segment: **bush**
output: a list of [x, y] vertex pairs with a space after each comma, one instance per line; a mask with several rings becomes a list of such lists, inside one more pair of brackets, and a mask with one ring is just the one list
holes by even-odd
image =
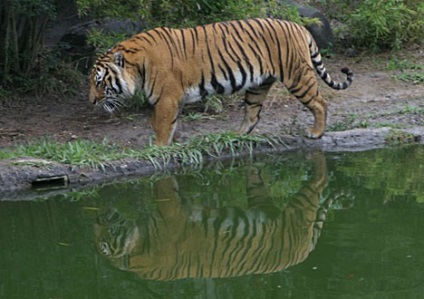
[[339, 19], [346, 23], [352, 39], [353, 44], [359, 47], [375, 50], [398, 50], [409, 44], [422, 42], [424, 38], [424, 2], [421, 0], [374, 0], [354, 1], [342, 0], [344, 1], [329, 0], [324, 2], [325, 10], [329, 12], [332, 17]]
[[188, 27], [215, 22], [228, 20], [270, 16], [279, 17], [297, 22], [303, 23], [304, 19], [300, 17], [295, 7], [288, 5], [282, 4], [277, 0], [165, 0], [145, 1], [129, 0], [122, 4], [113, 0], [77, 0], [80, 15], [90, 14], [98, 18], [112, 17], [121, 19], [128, 18], [138, 21], [142, 21], [146, 25], [147, 29], [161, 26], [174, 27]]
[[[93, 15], [99, 19], [110, 17], [115, 17], [121, 19], [129, 18], [137, 22], [143, 23], [145, 28], [149, 29], [162, 26], [177, 28], [190, 27], [215, 22], [238, 19], [244, 19], [256, 17], [264, 17], [269, 16], [292, 21], [305, 25], [310, 25], [320, 21], [316, 19], [304, 18], [300, 17], [296, 7], [288, 4], [283, 4], [276, 0], [167, 0], [147, 1], [141, 2], [134, 0], [130, 0], [123, 4], [116, 3], [112, 0], [77, 0], [79, 14], [83, 15], [88, 14]], [[94, 46], [99, 52], [103, 52], [115, 44], [127, 38], [124, 34], [114, 34], [106, 33], [101, 30], [93, 30], [88, 37], [88, 43]]]
[[358, 45], [370, 47], [373, 49], [386, 49], [388, 48], [396, 50], [402, 48], [405, 43], [411, 43], [416, 42], [424, 37], [424, 21], [423, 17], [424, 11], [424, 2], [420, 1], [411, 1], [389, 0], [382, 1], [366, 0], [359, 4], [355, 11], [349, 18], [349, 26]]

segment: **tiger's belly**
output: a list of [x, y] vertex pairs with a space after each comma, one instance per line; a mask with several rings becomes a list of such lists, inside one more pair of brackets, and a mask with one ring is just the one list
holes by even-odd
[[207, 96], [216, 94], [229, 95], [236, 93], [245, 93], [246, 90], [250, 89], [254, 89], [260, 86], [264, 81], [270, 77], [270, 74], [265, 74], [251, 78], [246, 78], [246, 74], [242, 75], [243, 74], [239, 73], [234, 75], [233, 80], [222, 78], [216, 78], [216, 80], [208, 82], [201, 82], [200, 84], [189, 86], [191, 87], [187, 88], [182, 98], [184, 104], [188, 104], [193, 103], [199, 101]]

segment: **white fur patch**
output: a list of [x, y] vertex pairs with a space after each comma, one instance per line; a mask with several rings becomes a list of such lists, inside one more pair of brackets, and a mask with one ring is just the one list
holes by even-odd
[[[194, 85], [187, 89], [184, 94], [182, 99], [184, 104], [188, 104], [196, 102], [201, 100], [202, 98], [200, 87], [198, 85]], [[252, 82], [250, 80], [250, 74], [248, 74], [246, 78], [246, 82], [238, 92], [243, 94], [247, 89], [256, 87], [262, 84], [269, 75], [265, 75], [259, 76], [254, 78]], [[223, 78], [217, 78], [218, 83], [224, 88], [224, 95], [229, 95], [234, 93], [231, 83], [231, 81], [226, 79], [222, 77]], [[211, 95], [216, 94], [216, 90], [212, 86], [211, 82], [207, 82], [204, 84], [204, 88], [207, 93], [207, 95]], [[241, 85], [243, 81], [243, 77], [241, 72], [234, 72], [234, 76], [237, 87]]]

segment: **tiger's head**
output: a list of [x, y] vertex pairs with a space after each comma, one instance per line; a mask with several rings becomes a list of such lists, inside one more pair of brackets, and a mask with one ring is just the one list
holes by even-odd
[[108, 50], [105, 54], [99, 57], [94, 65], [89, 78], [90, 86], [89, 101], [98, 107], [103, 107], [107, 112], [112, 114], [116, 109], [124, 106], [124, 99], [133, 96], [135, 92], [135, 80], [128, 67], [124, 55], [120, 52], [113, 52], [113, 50]]
[[115, 262], [117, 266], [125, 268], [123, 263], [137, 245], [140, 239], [138, 227], [133, 220], [128, 220], [122, 217], [120, 213], [115, 209], [111, 209], [104, 214], [98, 217], [97, 221], [94, 225], [94, 229], [96, 240], [96, 245], [99, 253], [109, 258]]

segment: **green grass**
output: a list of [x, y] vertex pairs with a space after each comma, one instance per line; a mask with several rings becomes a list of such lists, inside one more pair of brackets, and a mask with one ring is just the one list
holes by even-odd
[[424, 114], [424, 107], [420, 107], [414, 106], [407, 104], [406, 104], [399, 113], [400, 114]]
[[422, 70], [424, 69], [424, 65], [419, 64], [411, 61], [407, 59], [400, 60], [396, 57], [392, 57], [387, 63], [387, 69], [390, 70], [403, 70], [407, 69], [412, 70]]
[[398, 75], [393, 76], [394, 79], [416, 84], [420, 84], [424, 83], [424, 72], [405, 72]]
[[97, 143], [85, 140], [78, 140], [71, 142], [63, 143], [59, 143], [46, 139], [41, 140], [41, 141], [25, 145], [22, 145], [13, 150], [0, 150], [0, 159], [23, 157], [41, 158], [75, 166], [88, 166], [94, 168], [104, 168], [110, 161], [125, 158], [124, 152], [116, 146], [110, 144], [105, 141], [101, 143]]
[[226, 133], [212, 134], [192, 138], [185, 143], [177, 143], [163, 147], [151, 146], [141, 150], [123, 148], [105, 141], [100, 143], [84, 140], [78, 140], [64, 143], [60, 143], [47, 139], [34, 143], [20, 146], [12, 150], [0, 150], [0, 160], [24, 157], [39, 158], [71, 165], [73, 166], [88, 167], [96, 169], [105, 169], [106, 166], [113, 165], [112, 162], [127, 159], [149, 160], [156, 168], [160, 168], [164, 165], [174, 162], [185, 165], [188, 164], [201, 164], [206, 156], [218, 158], [223, 155], [235, 156], [242, 153], [253, 154], [253, 150], [263, 147], [272, 147], [285, 144], [278, 137], [261, 135], [242, 135], [230, 132]]
[[359, 117], [357, 114], [353, 113], [347, 116], [344, 120], [337, 122], [329, 126], [328, 127], [328, 131], [343, 131], [350, 130], [358, 128], [369, 128], [370, 126], [369, 120], [368, 117]]
[[192, 121], [208, 119], [212, 119], [214, 117], [207, 115], [206, 115], [202, 113], [194, 112], [190, 112], [186, 115], [185, 115], [182, 117], [184, 121]]
[[395, 146], [411, 144], [415, 143], [417, 141], [414, 135], [410, 133], [403, 132], [395, 129], [392, 129], [388, 135], [385, 138], [387, 144]]
[[402, 72], [398, 75], [394, 75], [393, 77], [395, 80], [399, 80], [416, 84], [420, 84], [424, 83], [424, 65], [413, 62], [406, 59], [402, 60], [399, 60], [395, 57], [389, 60], [387, 64], [387, 70], [399, 70]]

